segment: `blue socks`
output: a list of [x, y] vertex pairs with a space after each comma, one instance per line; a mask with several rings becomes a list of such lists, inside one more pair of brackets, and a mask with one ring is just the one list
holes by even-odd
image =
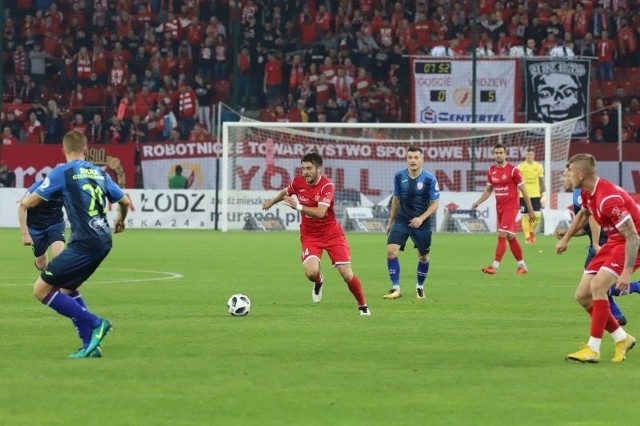
[[427, 276], [429, 268], [430, 262], [429, 264], [429, 259], [425, 262], [418, 261], [417, 272], [417, 282], [418, 286], [423, 286]]
[[[92, 328], [87, 325], [82, 323], [74, 318], [73, 317], [72, 321], [83, 343], [83, 347], [87, 347], [91, 340], [92, 332]], [[86, 304], [79, 291], [77, 290], [69, 295], [75, 302], [83, 308], [87, 308]]]
[[50, 307], [60, 314], [69, 318], [83, 325], [92, 329], [100, 325], [100, 318], [90, 312], [85, 308], [80, 305], [71, 297], [57, 290], [53, 290], [45, 298], [42, 303]]
[[392, 283], [393, 287], [398, 287], [400, 284], [400, 265], [398, 257], [392, 259], [390, 258], [387, 259], [388, 273]]
[[[400, 283], [400, 264], [398, 258], [388, 258], [387, 261], [388, 271], [393, 287], [399, 287]], [[419, 261], [417, 267], [417, 285], [421, 287], [423, 286], [427, 276], [430, 264], [429, 261], [423, 262]]]

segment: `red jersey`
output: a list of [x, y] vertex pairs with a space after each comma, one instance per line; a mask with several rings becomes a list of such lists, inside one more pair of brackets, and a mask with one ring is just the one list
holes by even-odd
[[303, 214], [300, 227], [301, 237], [307, 237], [328, 238], [343, 233], [342, 229], [336, 218], [334, 207], [334, 194], [335, 190], [334, 185], [327, 177], [321, 175], [319, 181], [314, 185], [308, 184], [303, 176], [296, 176], [290, 183], [286, 190], [288, 195], [296, 195], [301, 205], [308, 207], [316, 207], [320, 204], [328, 205], [329, 207], [323, 218], [316, 218]]
[[499, 167], [495, 164], [491, 166], [488, 172], [488, 185], [492, 186], [495, 194], [497, 211], [513, 208], [519, 210], [519, 204], [518, 186], [524, 184], [524, 180], [520, 171], [518, 168], [509, 163], [505, 163], [505, 167]]
[[636, 229], [640, 229], [640, 209], [631, 196], [622, 188], [603, 178], [599, 178], [596, 183], [594, 191], [590, 194], [584, 189], [581, 193], [582, 207], [588, 209], [591, 214], [607, 235], [609, 242], [613, 242], [620, 243], [626, 240], [619, 232], [617, 228], [623, 221], [630, 217], [634, 222]]

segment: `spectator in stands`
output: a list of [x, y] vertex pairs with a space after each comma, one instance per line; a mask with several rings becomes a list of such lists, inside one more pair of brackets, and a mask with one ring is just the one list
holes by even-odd
[[617, 126], [612, 122], [608, 113], [603, 113], [601, 119], [601, 123], [596, 130], [596, 132], [600, 131], [602, 134], [602, 138], [604, 142], [609, 143], [614, 143], [618, 142], [618, 131]]
[[22, 127], [22, 122], [16, 120], [15, 116], [15, 112], [9, 109], [6, 113], [6, 117], [2, 124], [2, 128], [9, 127], [12, 134], [19, 138]]
[[346, 107], [352, 96], [351, 92], [351, 88], [354, 81], [352, 77], [346, 75], [346, 70], [343, 68], [338, 68], [337, 73], [330, 81], [332, 84], [335, 92], [336, 100], [337, 105], [342, 108]]
[[202, 123], [196, 122], [193, 129], [190, 133], [188, 137], [188, 141], [195, 142], [199, 142], [212, 141], [213, 139], [212, 135], [207, 131]]
[[579, 43], [577, 48], [578, 50], [578, 56], [591, 57], [595, 58], [597, 55], [597, 47], [595, 42], [593, 38], [593, 33], [587, 32], [584, 37]]
[[24, 123], [23, 128], [24, 139], [23, 142], [27, 144], [44, 144], [44, 129], [42, 124], [39, 120], [38, 122], [35, 112], [31, 112], [28, 117], [28, 120]]
[[89, 124], [88, 143], [93, 144], [104, 144], [106, 141], [106, 134], [107, 130], [103, 123], [102, 116], [99, 114], [95, 114]]
[[609, 38], [609, 32], [606, 30], [602, 30], [600, 39], [596, 40], [599, 77], [601, 81], [614, 81], [614, 62], [616, 54], [616, 49], [615, 42]]
[[180, 131], [176, 128], [177, 129], [173, 129], [169, 132], [169, 136], [167, 142], [171, 142], [175, 143], [183, 141], [183, 140], [181, 137]]
[[162, 102], [163, 103], [159, 103], [157, 115], [159, 120], [160, 120], [159, 129], [161, 129], [162, 140], [169, 140], [171, 136], [173, 130], [177, 130], [178, 126], [178, 122], [176, 117], [172, 110], [167, 107], [166, 103]]
[[36, 82], [40, 83], [44, 82], [46, 73], [46, 59], [54, 59], [52, 56], [42, 50], [42, 45], [39, 43], [35, 43], [33, 49], [29, 53], [30, 73], [33, 78]]
[[0, 161], [0, 187], [16, 187], [16, 177], [13, 171], [9, 169], [5, 161]]
[[70, 123], [68, 131], [78, 131], [88, 137], [89, 126], [84, 120], [84, 116], [80, 113], [76, 113], [73, 120]]
[[126, 133], [126, 143], [133, 144], [137, 146], [141, 143], [146, 142], [147, 130], [146, 125], [141, 119], [141, 115], [134, 113], [130, 122], [126, 124], [125, 135]]
[[182, 136], [185, 140], [193, 129], [198, 113], [199, 105], [197, 96], [194, 90], [189, 87], [185, 81], [179, 83], [178, 110], [178, 117]]
[[19, 140], [12, 134], [11, 129], [9, 126], [7, 126], [3, 128], [2, 139], [2, 145], [15, 145], [19, 143]]
[[620, 27], [616, 30], [617, 48], [618, 48], [616, 62], [619, 66], [628, 67], [635, 66], [637, 62], [638, 43], [637, 38], [636, 29], [629, 26], [627, 18], [623, 18], [619, 19]]
[[22, 78], [22, 82], [18, 90], [17, 97], [20, 97], [24, 103], [32, 103], [37, 101], [41, 98], [40, 83], [36, 83], [29, 74], [25, 74]]
[[[213, 131], [213, 125], [212, 106], [214, 98], [216, 92], [211, 83], [205, 81], [203, 77], [199, 74], [195, 75], [193, 88], [196, 94], [198, 102], [198, 107], [197, 120], [204, 125], [206, 130], [210, 132]], [[248, 94], [248, 87], [249, 81], [247, 81], [246, 89]], [[243, 99], [241, 98], [241, 104]]]
[[277, 57], [275, 51], [270, 51], [267, 56], [267, 62], [264, 68], [264, 73], [263, 90], [266, 96], [267, 105], [272, 106], [282, 99], [283, 69], [283, 61]]
[[[249, 48], [247, 45], [243, 45], [238, 55], [238, 70], [234, 82], [237, 86], [239, 90], [240, 102], [241, 105], [248, 106], [250, 101], [251, 75], [251, 56]], [[207, 105], [211, 104], [212, 94], [210, 94], [210, 98]], [[212, 130], [212, 126], [208, 126], [208, 130]], [[197, 74], [196, 80], [197, 82], [198, 75]], [[197, 88], [195, 93], [198, 93]]]
[[116, 115], [110, 119], [110, 125], [107, 131], [106, 139], [109, 144], [118, 144], [126, 142], [126, 136], [124, 132], [123, 126], [120, 119]]

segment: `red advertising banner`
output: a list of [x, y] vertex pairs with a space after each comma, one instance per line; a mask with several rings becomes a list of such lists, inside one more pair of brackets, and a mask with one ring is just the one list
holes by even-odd
[[[61, 145], [5, 145], [0, 147], [0, 159], [6, 163], [9, 169], [13, 170], [16, 176], [16, 188], [29, 188], [36, 180], [40, 179], [58, 164], [66, 162]], [[87, 160], [103, 167], [122, 188], [133, 188], [135, 179], [135, 147], [131, 145], [90, 145], [87, 155]]]

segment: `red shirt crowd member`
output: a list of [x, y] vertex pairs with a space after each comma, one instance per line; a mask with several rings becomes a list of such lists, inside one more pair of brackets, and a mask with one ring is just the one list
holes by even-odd
[[569, 228], [556, 246], [556, 252], [560, 254], [567, 250], [570, 239], [589, 222], [589, 217], [593, 218], [609, 238], [586, 267], [575, 293], [576, 299], [591, 316], [590, 337], [588, 343], [580, 350], [567, 356], [571, 360], [594, 363], [599, 362], [601, 341], [606, 329], [616, 341], [613, 362], [621, 362], [625, 360], [627, 351], [635, 345], [637, 339], [627, 334], [610, 311], [608, 296], [609, 289], [614, 286], [623, 294], [629, 290], [631, 276], [640, 266], [639, 240], [638, 231], [640, 227], [640, 209], [634, 200], [625, 190], [605, 179], [598, 177], [596, 159], [591, 154], [576, 154], [570, 158], [565, 173], [565, 184], [568, 180], [572, 187], [581, 189], [581, 208]]
[[[326, 177], [321, 174], [323, 163], [322, 157], [316, 152], [304, 155], [301, 160], [302, 175], [295, 177], [290, 183], [288, 187], [283, 189], [273, 198], [263, 203], [263, 209], [268, 210], [278, 202], [283, 201], [285, 205], [301, 213], [300, 233], [302, 248], [302, 261], [307, 279], [313, 283], [312, 294], [312, 299], [315, 304], [322, 300], [322, 289], [324, 278], [320, 270], [320, 261], [325, 250], [328, 254], [333, 264], [344, 280], [357, 302], [360, 315], [370, 315], [371, 313], [367, 305], [360, 281], [351, 268], [351, 259], [349, 246], [342, 228], [336, 218], [334, 207], [334, 200], [335, 188], [333, 183]], [[298, 200], [291, 198], [294, 194]]]
[[488, 199], [491, 194], [495, 192], [497, 218], [498, 240], [493, 263], [489, 266], [483, 267], [481, 271], [488, 274], [495, 274], [506, 251], [507, 241], [511, 251], [518, 264], [516, 274], [522, 275], [529, 272], [523, 258], [522, 249], [516, 237], [516, 218], [520, 209], [518, 190], [521, 193], [528, 211], [529, 221], [533, 223], [535, 216], [531, 201], [526, 189], [522, 175], [519, 169], [506, 161], [507, 152], [505, 146], [501, 144], [496, 144], [493, 149], [494, 159], [495, 164], [491, 166], [488, 172], [488, 180], [486, 188], [478, 200], [471, 207], [475, 211], [481, 203]]
[[86, 47], [82, 46], [75, 57], [76, 67], [76, 75], [78, 80], [89, 80], [90, 76], [93, 71], [91, 57]]
[[197, 111], [198, 106], [196, 93], [185, 83], [181, 82], [179, 86], [178, 110], [179, 118], [195, 118]]

